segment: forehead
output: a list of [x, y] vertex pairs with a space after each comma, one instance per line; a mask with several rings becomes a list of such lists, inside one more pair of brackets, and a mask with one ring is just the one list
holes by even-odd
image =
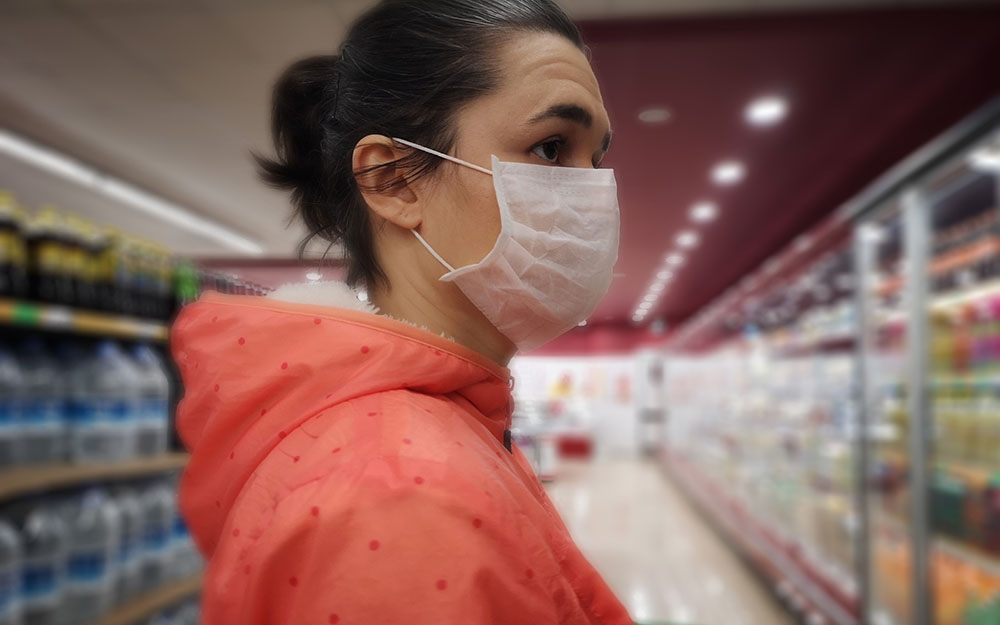
[[585, 108], [598, 120], [606, 119], [602, 98], [597, 80], [584, 53], [565, 37], [549, 33], [526, 33], [515, 36], [499, 50], [499, 60], [503, 78], [496, 93], [507, 100], [509, 105], [526, 115], [554, 104], [572, 102]]

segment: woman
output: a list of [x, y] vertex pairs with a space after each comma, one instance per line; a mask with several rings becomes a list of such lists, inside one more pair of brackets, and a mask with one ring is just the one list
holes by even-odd
[[598, 168], [610, 140], [609, 120], [577, 29], [551, 0], [386, 0], [360, 18], [348, 33], [339, 55], [310, 58], [290, 66], [275, 87], [273, 117], [277, 159], [259, 159], [268, 182], [291, 191], [293, 202], [312, 234], [342, 245], [349, 260], [349, 283], [367, 290], [370, 306], [345, 284], [287, 285], [266, 299], [208, 294], [182, 312], [172, 332], [173, 350], [186, 386], [177, 424], [192, 457], [181, 484], [181, 505], [200, 549], [209, 557], [203, 603], [205, 624], [235, 623], [451, 624], [630, 624], [624, 608], [577, 549], [521, 452], [509, 443], [513, 383], [506, 365], [515, 352], [539, 346], [586, 318], [607, 289], [618, 247], [618, 210], [613, 172]]

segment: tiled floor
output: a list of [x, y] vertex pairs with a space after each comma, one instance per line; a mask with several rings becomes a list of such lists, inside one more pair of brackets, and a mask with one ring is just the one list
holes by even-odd
[[549, 494], [581, 548], [638, 621], [663, 621], [685, 625], [791, 625], [792, 621], [748, 572], [743, 563], [716, 536], [653, 461], [619, 459], [561, 464], [559, 478], [547, 486]]

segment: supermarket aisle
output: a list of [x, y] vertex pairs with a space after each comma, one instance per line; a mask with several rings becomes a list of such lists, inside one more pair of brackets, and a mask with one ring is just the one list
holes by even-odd
[[559, 479], [547, 485], [549, 494], [581, 548], [638, 621], [666, 621], [683, 625], [791, 625], [791, 621], [746, 569], [740, 560], [722, 543], [663, 474], [655, 462], [638, 459], [615, 459], [561, 464]]

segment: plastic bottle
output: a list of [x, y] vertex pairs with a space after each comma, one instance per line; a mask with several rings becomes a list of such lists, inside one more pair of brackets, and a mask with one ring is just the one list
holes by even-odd
[[67, 530], [61, 517], [51, 505], [40, 505], [30, 512], [23, 523], [22, 540], [24, 556], [22, 571], [22, 602], [25, 625], [61, 625], [61, 605], [65, 590], [67, 545]]
[[23, 378], [20, 368], [20, 364], [11, 352], [0, 345], [0, 468], [9, 467], [19, 463], [23, 428], [23, 423], [21, 417], [23, 401]]
[[73, 425], [71, 431], [71, 459], [80, 463], [119, 462], [134, 457], [136, 424], [139, 410], [139, 379], [130, 361], [125, 355], [118, 344], [112, 341], [102, 341], [96, 346], [91, 357], [82, 361], [74, 370], [70, 380], [71, 407], [70, 412]]
[[41, 339], [37, 336], [28, 338], [20, 344], [18, 354], [23, 380], [24, 400], [22, 414], [22, 440], [21, 461], [25, 464], [50, 464], [66, 459], [64, 409], [65, 385], [57, 364], [50, 355]]
[[20, 595], [23, 555], [20, 536], [16, 529], [0, 518], [0, 625], [22, 625], [22, 609]]
[[143, 511], [141, 583], [143, 591], [151, 590], [161, 585], [167, 580], [171, 557], [170, 542], [175, 512], [174, 495], [169, 486], [161, 482], [152, 482], [139, 497]]
[[142, 344], [135, 346], [132, 351], [132, 359], [138, 378], [141, 397], [139, 416], [136, 426], [136, 455], [141, 456], [154, 456], [164, 454], [167, 450], [169, 425], [168, 400], [170, 384], [164, 362], [153, 348], [148, 345]]
[[98, 621], [113, 605], [117, 572], [116, 567], [119, 548], [118, 544], [121, 527], [120, 515], [116, 502], [103, 490], [93, 489], [85, 492], [75, 504], [74, 515], [69, 525], [69, 540], [67, 564], [68, 573], [64, 602], [67, 625]]
[[118, 489], [114, 494], [121, 518], [121, 529], [117, 562], [117, 577], [115, 585], [115, 602], [120, 603], [135, 597], [141, 589], [142, 545], [142, 532], [144, 520], [144, 512], [137, 493], [131, 488], [124, 487]]
[[26, 296], [27, 280], [27, 251], [23, 231], [24, 215], [23, 211], [16, 203], [12, 194], [0, 189], [0, 297], [22, 297]]

